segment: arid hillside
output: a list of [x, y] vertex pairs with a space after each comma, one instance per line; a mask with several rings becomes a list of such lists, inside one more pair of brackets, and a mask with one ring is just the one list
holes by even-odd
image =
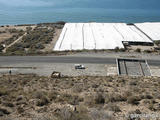
[[144, 114], [151, 115], [150, 117], [154, 117], [160, 113], [160, 97], [159, 93], [160, 89], [160, 79], [156, 77], [130, 77], [120, 76], [94, 77], [90, 76], [70, 77], [54, 78], [46, 77], [42, 77], [35, 75], [6, 75], [0, 77], [0, 120], [134, 120], [134, 115], [141, 115], [143, 120]]

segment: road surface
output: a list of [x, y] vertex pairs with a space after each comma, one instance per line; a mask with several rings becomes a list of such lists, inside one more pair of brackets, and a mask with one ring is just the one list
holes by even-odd
[[[116, 58], [99, 57], [82, 57], [66, 56], [0, 56], [0, 65], [6, 65], [7, 67], [7, 64], [15, 64], [13, 65], [18, 64], [28, 64], [39, 63], [43, 64], [52, 63], [71, 63], [75, 64], [78, 63], [85, 64], [86, 63], [91, 64], [116, 64]], [[147, 61], [149, 65], [154, 66], [160, 66], [160, 60], [156, 60], [148, 59]]]

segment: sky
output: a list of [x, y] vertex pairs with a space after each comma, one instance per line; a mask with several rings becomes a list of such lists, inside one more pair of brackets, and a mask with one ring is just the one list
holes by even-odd
[[159, 7], [160, 3], [160, 0], [0, 0], [0, 7], [51, 7], [55, 8], [60, 7], [67, 7], [88, 8], [88, 7], [95, 8], [93, 7], [100, 8], [118, 8], [123, 8], [140, 9], [160, 9]]

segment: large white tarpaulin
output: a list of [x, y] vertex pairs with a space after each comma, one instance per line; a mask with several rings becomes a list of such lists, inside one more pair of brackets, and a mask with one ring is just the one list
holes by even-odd
[[54, 48], [54, 50], [58, 51], [73, 50], [77, 50], [90, 49], [88, 50], [95, 49], [115, 49], [116, 47], [123, 48], [124, 48], [123, 42], [127, 41], [128, 42], [152, 42], [146, 35], [139, 31], [136, 27], [132, 26], [129, 26], [124, 23], [66, 23], [58, 40]]
[[154, 41], [160, 40], [160, 23], [156, 22], [154, 23], [139, 23], [135, 24], [138, 28], [146, 34]]

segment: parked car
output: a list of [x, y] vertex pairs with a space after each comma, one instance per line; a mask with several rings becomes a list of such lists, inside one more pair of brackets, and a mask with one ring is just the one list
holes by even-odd
[[80, 64], [75, 64], [75, 69], [85, 69], [85, 66]]

